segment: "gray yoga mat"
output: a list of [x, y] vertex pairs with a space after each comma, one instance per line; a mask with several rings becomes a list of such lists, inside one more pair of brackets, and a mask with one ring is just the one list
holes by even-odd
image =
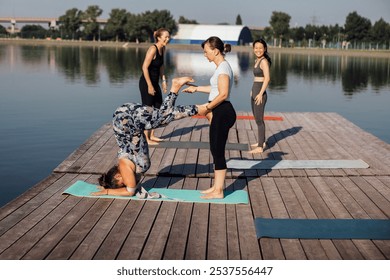
[[298, 160], [240, 160], [232, 159], [227, 162], [227, 167], [231, 169], [319, 169], [323, 168], [327, 169], [346, 168], [367, 168], [370, 166], [362, 160]]
[[303, 239], [365, 239], [386, 240], [390, 240], [390, 220], [380, 219], [283, 219], [255, 218], [255, 225], [257, 238], [267, 237], [272, 238]]
[[[209, 142], [184, 141], [164, 141], [158, 143], [160, 144], [156, 145], [150, 145], [149, 148], [167, 148], [188, 149], [210, 149], [210, 147]], [[229, 150], [240, 150], [247, 151], [250, 149], [249, 148], [248, 144], [236, 143], [227, 143], [226, 145], [226, 149]]]

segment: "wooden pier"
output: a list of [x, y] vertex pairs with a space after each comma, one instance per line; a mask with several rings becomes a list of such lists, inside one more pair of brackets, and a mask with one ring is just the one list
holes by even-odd
[[[227, 158], [258, 159], [333, 159], [362, 159], [371, 167], [364, 169], [304, 169], [262, 170], [229, 170], [225, 187], [247, 190], [250, 201], [248, 205], [146, 201], [115, 199], [82, 198], [61, 194], [65, 189], [79, 179], [96, 184], [98, 177], [116, 162], [117, 148], [110, 124], [104, 125], [55, 169], [51, 175], [0, 209], [0, 259], [31, 259], [35, 260], [50, 259], [100, 259], [182, 260], [229, 259], [253, 260], [306, 259], [320, 260], [363, 259], [375, 260], [390, 259], [390, 240], [332, 239], [281, 239], [265, 238], [257, 239], [253, 218], [372, 219], [390, 219], [390, 145], [373, 136], [335, 113], [289, 113], [267, 112], [272, 115], [282, 117], [283, 121], [271, 120], [266, 122], [269, 148], [263, 154], [253, 156], [245, 151], [226, 150]], [[213, 171], [210, 152], [206, 149], [150, 148], [152, 166], [142, 179], [145, 187], [189, 189], [207, 189], [211, 186]], [[209, 127], [205, 119], [190, 118], [171, 123], [155, 132], [170, 141], [187, 141], [208, 142]], [[256, 126], [254, 120], [244, 118], [237, 121], [229, 136], [229, 143], [256, 143]]]

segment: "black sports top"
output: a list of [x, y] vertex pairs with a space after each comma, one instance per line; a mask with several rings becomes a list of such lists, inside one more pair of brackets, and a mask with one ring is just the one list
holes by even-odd
[[149, 75], [152, 82], [157, 82], [159, 81], [160, 73], [160, 69], [164, 62], [163, 53], [161, 56], [156, 45], [154, 45], [156, 48], [156, 55], [154, 59], [151, 62], [148, 68]]

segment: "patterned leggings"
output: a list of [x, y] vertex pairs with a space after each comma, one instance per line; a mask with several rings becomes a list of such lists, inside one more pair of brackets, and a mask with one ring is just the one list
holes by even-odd
[[150, 161], [148, 145], [144, 132], [144, 130], [154, 129], [161, 126], [166, 125], [175, 120], [195, 115], [198, 113], [197, 107], [194, 105], [180, 106], [174, 106], [176, 101], [177, 95], [171, 92], [167, 96], [164, 100], [160, 108], [156, 108], [135, 103], [127, 103], [117, 108], [113, 116], [113, 125], [114, 133], [118, 146], [119, 144], [118, 158], [122, 158], [125, 157], [133, 161], [136, 167], [136, 172], [141, 173], [146, 172], [150, 166]]

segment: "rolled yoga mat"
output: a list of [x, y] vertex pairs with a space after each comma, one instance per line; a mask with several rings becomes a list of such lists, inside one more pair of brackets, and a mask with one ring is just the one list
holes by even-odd
[[136, 196], [116, 196], [108, 195], [94, 196], [90, 193], [99, 191], [98, 186], [79, 180], [64, 191], [63, 194], [67, 194], [80, 197], [101, 198], [131, 199], [138, 200], [168, 201], [179, 202], [211, 203], [228, 204], [248, 204], [248, 195], [246, 191], [241, 190], [229, 191], [225, 191], [225, 197], [222, 199], [212, 199], [206, 200], [199, 197], [203, 195], [199, 190], [173, 189], [160, 188], [156, 188], [144, 189], [151, 194], [156, 193], [162, 196], [159, 198], [153, 198], [153, 196], [149, 196], [149, 198], [140, 198]]
[[272, 238], [303, 239], [365, 239], [386, 240], [390, 240], [390, 220], [380, 219], [283, 219], [255, 218], [255, 225], [257, 238], [267, 237]]
[[234, 169], [320, 169], [322, 168], [327, 169], [346, 168], [350, 168], [354, 169], [359, 168], [367, 168], [370, 166], [362, 160], [298, 160], [242, 160], [232, 159], [227, 162], [227, 168]]

